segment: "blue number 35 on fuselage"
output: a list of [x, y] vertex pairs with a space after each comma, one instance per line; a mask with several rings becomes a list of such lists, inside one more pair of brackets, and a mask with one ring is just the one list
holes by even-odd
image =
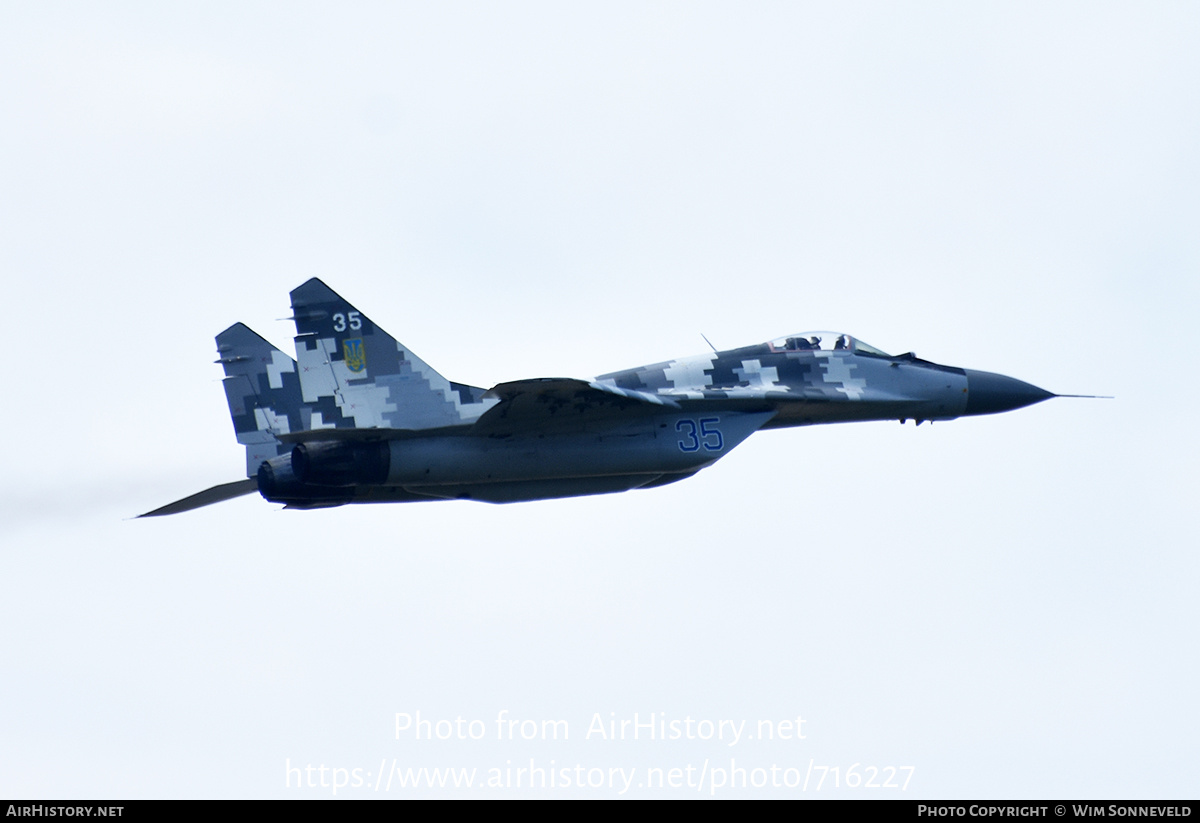
[[678, 448], [685, 453], [696, 452], [702, 448], [709, 452], [721, 451], [725, 445], [720, 431], [717, 427], [720, 421], [720, 417], [708, 417], [697, 420], [686, 418], [681, 419], [676, 422], [675, 430], [684, 434], [678, 441]]

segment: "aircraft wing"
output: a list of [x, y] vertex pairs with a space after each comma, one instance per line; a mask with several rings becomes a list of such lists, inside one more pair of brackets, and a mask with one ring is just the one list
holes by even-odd
[[655, 414], [680, 407], [675, 399], [646, 392], [619, 388], [597, 382], [566, 378], [538, 378], [499, 384], [488, 391], [483, 397], [500, 399], [499, 403], [484, 413], [471, 429], [471, 434], [501, 435], [536, 430], [585, 427], [592, 423], [618, 416]]
[[722, 388], [668, 388], [659, 390], [663, 399], [708, 400], [761, 400], [768, 401], [816, 399], [822, 399], [828, 395], [818, 388], [797, 390], [788, 386], [734, 386]]

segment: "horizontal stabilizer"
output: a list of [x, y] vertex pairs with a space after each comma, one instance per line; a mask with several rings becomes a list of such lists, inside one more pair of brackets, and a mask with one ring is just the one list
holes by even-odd
[[246, 479], [218, 485], [138, 516], [139, 517], [150, 517], [174, 514], [188, 511], [243, 496], [258, 491], [258, 483], [256, 478], [246, 478]]

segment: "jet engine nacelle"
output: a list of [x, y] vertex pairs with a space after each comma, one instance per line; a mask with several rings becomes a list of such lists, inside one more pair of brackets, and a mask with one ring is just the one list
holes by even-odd
[[291, 455], [285, 454], [260, 463], [256, 476], [259, 493], [268, 501], [285, 503], [291, 506], [306, 508], [315, 505], [321, 506], [336, 505], [350, 501], [353, 495], [340, 496], [338, 490], [327, 487], [306, 484], [297, 478], [293, 472]]
[[318, 441], [299, 444], [293, 448], [290, 458], [290, 471], [300, 483], [325, 486], [351, 486], [383, 483], [388, 477], [390, 462], [390, 451], [386, 441], [353, 442]]

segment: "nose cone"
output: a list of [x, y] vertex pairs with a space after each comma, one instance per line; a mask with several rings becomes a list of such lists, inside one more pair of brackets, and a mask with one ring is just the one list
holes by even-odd
[[1037, 403], [1056, 396], [1052, 393], [1028, 383], [1003, 375], [981, 371], [964, 369], [968, 383], [968, 397], [964, 415], [977, 415], [997, 413], [1016, 409]]

